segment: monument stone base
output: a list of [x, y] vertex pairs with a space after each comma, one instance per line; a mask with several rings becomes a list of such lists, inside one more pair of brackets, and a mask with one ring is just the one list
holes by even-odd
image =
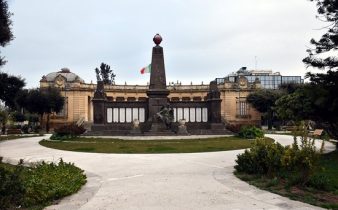
[[148, 131], [143, 133], [146, 135], [153, 136], [167, 136], [176, 135], [175, 132], [174, 132], [166, 127], [163, 123], [159, 122], [153, 122], [151, 126], [151, 129]]
[[178, 125], [177, 135], [190, 135], [187, 130], [187, 127], [184, 125], [180, 125], [179, 127]]

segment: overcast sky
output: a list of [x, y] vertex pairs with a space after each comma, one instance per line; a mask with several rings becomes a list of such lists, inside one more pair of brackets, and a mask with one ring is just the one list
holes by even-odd
[[88, 83], [96, 79], [94, 69], [104, 62], [110, 65], [117, 75], [116, 81], [120, 84], [146, 84], [149, 79], [149, 74], [141, 75], [139, 70], [151, 62], [152, 38], [156, 33], [160, 33], [163, 38], [162, 46], [164, 47], [167, 82], [179, 80], [186, 84], [192, 82], [196, 84], [203, 82], [207, 83], [217, 77], [223, 77], [243, 66], [255, 69], [255, 56], [257, 56], [257, 69], [269, 69], [280, 72], [284, 75], [304, 75], [307, 70], [301, 60], [307, 55], [306, 50], [312, 37], [317, 38], [325, 32], [318, 29], [322, 27], [323, 23], [316, 19], [316, 5], [306, 0], [162, 0], [98, 0], [94, 1], [84, 0], [9, 0], [9, 8], [12, 13], [14, 40], [5, 48], [1, 50], [1, 55], [6, 57], [8, 62], [1, 70], [16, 75], [20, 75], [26, 79], [27, 87], [37, 87], [42, 75], [57, 71], [64, 67], [68, 67], [72, 72], [76, 73]]

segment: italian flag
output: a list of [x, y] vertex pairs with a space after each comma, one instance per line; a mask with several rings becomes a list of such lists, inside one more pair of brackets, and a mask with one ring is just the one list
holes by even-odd
[[151, 71], [151, 64], [147, 65], [149, 66], [144, 67], [140, 70], [141, 74], [150, 73]]

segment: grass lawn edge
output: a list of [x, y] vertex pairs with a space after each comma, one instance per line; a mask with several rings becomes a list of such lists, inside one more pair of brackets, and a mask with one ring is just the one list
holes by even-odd
[[[124, 140], [118, 139], [96, 138], [89, 139], [87, 138], [77, 138], [77, 140], [57, 141], [59, 140], [41, 140], [39, 144], [46, 147], [56, 149], [79, 152], [103, 153], [120, 154], [162, 154], [185, 153], [217, 152], [246, 149], [250, 147], [254, 141], [252, 140], [243, 139], [236, 137], [216, 137], [218, 138], [188, 139], [176, 139], [154, 140]], [[266, 139], [270, 139], [273, 141], [270, 137]]]

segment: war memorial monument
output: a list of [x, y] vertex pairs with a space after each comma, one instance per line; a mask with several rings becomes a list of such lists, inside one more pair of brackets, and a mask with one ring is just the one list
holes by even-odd
[[[221, 113], [221, 102], [220, 93], [216, 81], [210, 82], [207, 100], [201, 101], [170, 101], [168, 97], [170, 90], [167, 89], [163, 49], [160, 45], [162, 38], [158, 33], [153, 38], [155, 45], [152, 50], [152, 54], [150, 78], [149, 87], [146, 93], [148, 98], [143, 101], [112, 101], [107, 99], [103, 82], [98, 77], [97, 86], [92, 100], [93, 104], [93, 113], [94, 117], [91, 131], [86, 135], [151, 135], [149, 136], [184, 135], [228, 134], [230, 133], [222, 122]], [[189, 122], [185, 122], [185, 118], [190, 118]]]

